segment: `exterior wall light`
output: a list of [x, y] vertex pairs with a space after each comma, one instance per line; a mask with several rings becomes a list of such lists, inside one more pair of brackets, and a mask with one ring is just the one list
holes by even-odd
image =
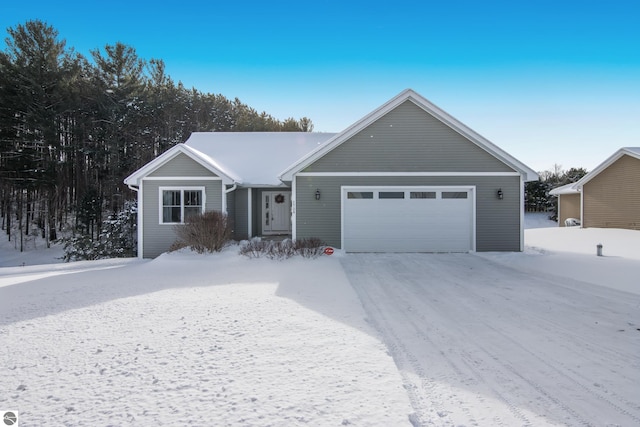
[[502, 189], [498, 189], [496, 194], [498, 199], [502, 200], [504, 196]]
[[315, 198], [316, 200], [320, 200], [321, 196], [320, 190], [318, 188], [315, 193]]

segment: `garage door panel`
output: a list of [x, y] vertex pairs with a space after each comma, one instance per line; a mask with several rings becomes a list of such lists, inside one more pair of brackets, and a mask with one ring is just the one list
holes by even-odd
[[[473, 197], [470, 189], [463, 189], [465, 198], [442, 199], [442, 192], [452, 190], [446, 187], [438, 189], [438, 198], [420, 199], [409, 199], [409, 192], [416, 189], [406, 188], [406, 199], [379, 199], [378, 194], [381, 190], [373, 188], [374, 194], [373, 199], [349, 199], [343, 197], [344, 242], [346, 250], [350, 252], [465, 252], [472, 249], [473, 218]], [[454, 188], [456, 192], [461, 193], [460, 188]]]

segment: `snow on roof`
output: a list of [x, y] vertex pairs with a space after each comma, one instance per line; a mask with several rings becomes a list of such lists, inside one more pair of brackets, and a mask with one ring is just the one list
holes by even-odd
[[574, 194], [578, 194], [579, 192], [575, 187], [576, 183], [571, 183], [552, 189], [549, 193], [550, 195], [554, 195], [558, 196], [559, 195]]
[[631, 153], [633, 153], [639, 156], [640, 156], [640, 147], [624, 147], [623, 150], [625, 150]]
[[280, 172], [333, 137], [335, 133], [285, 132], [194, 132], [184, 144], [192, 149], [201, 153], [204, 158], [215, 159], [215, 163], [231, 176], [239, 177], [242, 184], [246, 186], [270, 185], [276, 186], [283, 185], [278, 176]]

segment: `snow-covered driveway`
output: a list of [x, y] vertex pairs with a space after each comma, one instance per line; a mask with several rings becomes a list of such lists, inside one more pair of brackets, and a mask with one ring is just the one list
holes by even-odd
[[555, 276], [540, 274], [535, 276], [473, 254], [348, 254], [341, 259], [345, 272], [362, 301], [370, 323], [381, 333], [397, 364], [415, 411], [411, 418], [414, 425], [538, 426], [543, 425], [618, 426], [640, 425], [640, 296]]

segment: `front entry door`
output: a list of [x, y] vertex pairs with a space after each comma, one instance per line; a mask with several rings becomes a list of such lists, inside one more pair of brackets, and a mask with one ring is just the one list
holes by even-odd
[[262, 193], [262, 229], [264, 234], [288, 234], [291, 230], [291, 191], [266, 191]]

